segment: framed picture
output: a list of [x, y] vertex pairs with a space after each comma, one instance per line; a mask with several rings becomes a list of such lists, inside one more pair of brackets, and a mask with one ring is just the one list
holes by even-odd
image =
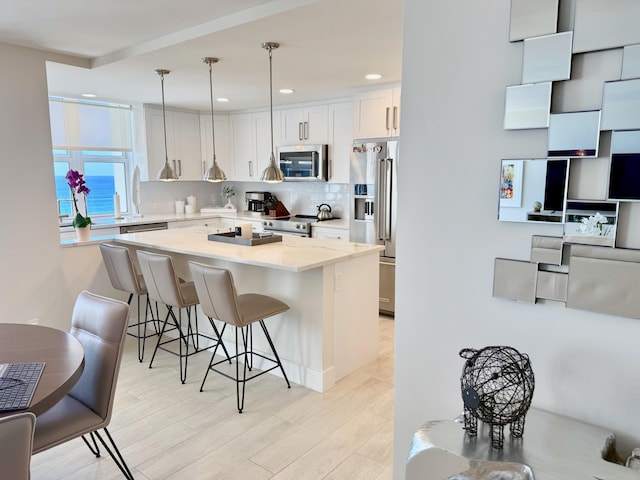
[[523, 160], [502, 160], [501, 165], [499, 195], [500, 207], [513, 207], [520, 208], [522, 195], [523, 171]]

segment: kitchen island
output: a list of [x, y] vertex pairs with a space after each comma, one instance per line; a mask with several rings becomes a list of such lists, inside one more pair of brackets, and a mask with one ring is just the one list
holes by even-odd
[[[336, 381], [375, 359], [377, 355], [378, 295], [378, 263], [381, 246], [283, 235], [281, 242], [252, 246], [238, 245], [208, 240], [209, 230], [200, 226], [181, 229], [133, 233], [116, 236], [113, 241], [133, 248], [166, 253], [173, 257], [180, 276], [186, 279], [190, 277], [187, 261], [192, 260], [229, 269], [233, 273], [238, 293], [261, 293], [279, 298], [291, 307], [289, 311], [269, 319], [268, 327], [289, 378], [294, 382], [322, 393], [332, 387]], [[257, 336], [254, 341], [254, 350], [265, 353], [269, 347]]]

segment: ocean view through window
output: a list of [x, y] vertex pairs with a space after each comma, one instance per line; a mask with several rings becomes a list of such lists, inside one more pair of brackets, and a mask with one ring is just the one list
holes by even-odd
[[[126, 155], [121, 152], [92, 152], [88, 156], [86, 151], [80, 152], [67, 152], [67, 156], [62, 159], [60, 155], [54, 155], [54, 173], [56, 192], [56, 198], [59, 202], [59, 215], [73, 216], [70, 191], [64, 175], [71, 167], [84, 174], [87, 186], [90, 190], [90, 195], [86, 196], [87, 204], [87, 214], [91, 216], [98, 215], [110, 215], [114, 213], [113, 195], [117, 192], [120, 197], [120, 210], [125, 214], [128, 210], [128, 191], [126, 177]], [[115, 153], [120, 155], [119, 161], [115, 162], [113, 156], [108, 153]]]

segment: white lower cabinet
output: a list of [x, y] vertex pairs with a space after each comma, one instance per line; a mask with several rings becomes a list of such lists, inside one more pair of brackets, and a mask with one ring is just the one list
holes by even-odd
[[320, 227], [312, 226], [312, 232], [311, 234], [312, 238], [316, 238], [335, 239], [345, 241], [349, 241], [349, 230], [347, 229], [334, 228], [324, 227]]

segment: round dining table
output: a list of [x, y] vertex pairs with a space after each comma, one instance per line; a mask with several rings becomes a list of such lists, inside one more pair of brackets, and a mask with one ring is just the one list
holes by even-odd
[[45, 366], [34, 393], [30, 406], [25, 410], [0, 412], [0, 417], [28, 410], [36, 415], [42, 414], [63, 398], [71, 389], [81, 376], [84, 366], [84, 349], [79, 340], [67, 332], [53, 328], [40, 325], [0, 323], [0, 363], [27, 363], [44, 362]]

